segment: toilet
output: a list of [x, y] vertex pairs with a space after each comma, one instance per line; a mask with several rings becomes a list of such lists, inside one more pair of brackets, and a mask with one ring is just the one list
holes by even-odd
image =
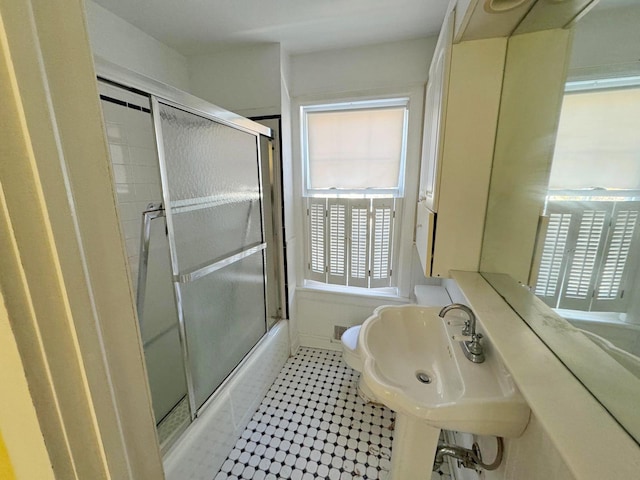
[[[358, 337], [361, 329], [361, 325], [357, 325], [347, 329], [341, 337], [343, 359], [349, 367], [358, 372], [362, 372], [363, 366], [362, 359], [358, 347]], [[441, 286], [425, 285], [417, 285], [414, 290], [418, 305], [433, 306], [445, 306], [452, 303], [448, 293], [445, 288]], [[358, 393], [363, 400], [368, 403], [380, 403], [376, 398], [374, 394], [364, 383], [361, 376], [358, 386]]]
[[[362, 359], [358, 348], [358, 337], [361, 329], [361, 325], [357, 325], [349, 328], [345, 331], [341, 337], [343, 356], [342, 354], [343, 359], [348, 366], [361, 374], [363, 367]], [[362, 380], [361, 376], [358, 385], [358, 395], [367, 403], [380, 403], [375, 397], [373, 393]]]

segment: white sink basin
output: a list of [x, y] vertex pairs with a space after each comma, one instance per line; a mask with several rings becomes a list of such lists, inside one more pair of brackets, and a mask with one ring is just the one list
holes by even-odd
[[465, 358], [458, 340], [451, 339], [453, 335], [461, 335], [461, 320], [451, 312], [443, 319], [438, 316], [440, 309], [415, 305], [380, 307], [363, 323], [357, 343], [363, 359], [363, 380], [380, 401], [395, 411], [424, 422], [434, 428], [505, 437], [516, 437], [522, 434], [528, 422], [530, 410], [508, 373], [490, 349], [486, 347], [486, 362], [477, 365]]

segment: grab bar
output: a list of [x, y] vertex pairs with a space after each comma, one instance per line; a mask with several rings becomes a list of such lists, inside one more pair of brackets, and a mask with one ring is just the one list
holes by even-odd
[[141, 241], [139, 258], [138, 279], [136, 300], [136, 304], [140, 329], [142, 332], [142, 319], [145, 296], [149, 254], [150, 232], [151, 220], [164, 216], [165, 212], [162, 203], [150, 203], [147, 208], [143, 213], [143, 217], [141, 233]]

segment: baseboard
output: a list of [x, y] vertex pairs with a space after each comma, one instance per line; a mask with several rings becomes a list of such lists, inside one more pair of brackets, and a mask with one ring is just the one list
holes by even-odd
[[342, 351], [342, 345], [340, 341], [330, 339], [330, 338], [319, 336], [307, 334], [299, 334], [299, 338], [300, 346], [305, 347], [323, 349], [338, 351]]

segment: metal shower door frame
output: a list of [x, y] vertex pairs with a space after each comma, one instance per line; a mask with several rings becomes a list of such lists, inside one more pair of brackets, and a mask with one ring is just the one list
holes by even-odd
[[[170, 212], [167, 216], [166, 209], [169, 204], [165, 195], [166, 187], [166, 167], [161, 132], [158, 128], [158, 101], [255, 136], [256, 140], [261, 209], [261, 229], [264, 236], [265, 229], [262, 150], [260, 146], [260, 136], [272, 138], [271, 129], [254, 121], [217, 106], [181, 90], [96, 56], [94, 60], [98, 79], [136, 93], [149, 97], [152, 107], [152, 118], [161, 175], [161, 185], [167, 230], [169, 230]], [[197, 415], [193, 385], [193, 379], [191, 373], [181, 296], [174, 280], [174, 288], [177, 311], [180, 342], [183, 353], [183, 361], [192, 422]], [[265, 319], [265, 331], [268, 332], [269, 299], [267, 294], [268, 286], [268, 277], [266, 269], [266, 250], [263, 254], [263, 264]], [[206, 408], [216, 395], [231, 378], [227, 377], [200, 408], [200, 411]], [[248, 355], [265, 339], [264, 335], [241, 361], [236, 368], [244, 364]], [[175, 244], [171, 248], [171, 242], [175, 239], [170, 235], [170, 252], [175, 252]], [[171, 257], [172, 272], [175, 268], [175, 258]]]
[[[163, 204], [165, 208], [164, 215], [166, 220], [175, 299], [177, 307], [180, 340], [182, 349], [191, 419], [193, 422], [200, 412], [206, 408], [214, 395], [225, 383], [224, 381], [212, 392], [207, 400], [199, 408], [196, 404], [194, 381], [191, 365], [191, 358], [188, 342], [182, 290], [181, 285], [199, 279], [249, 256], [262, 252], [262, 263], [264, 287], [263, 294], [265, 325], [265, 333], [268, 332], [268, 314], [269, 310], [267, 290], [266, 252], [265, 229], [263, 180], [262, 163], [260, 143], [260, 136], [266, 130], [270, 137], [270, 129], [260, 125], [260, 129], [253, 130], [245, 126], [234, 123], [198, 108], [179, 103], [151, 94], [150, 96], [151, 110], [160, 170]], [[181, 273], [179, 268], [171, 202], [169, 191], [169, 183], [160, 114], [160, 104], [165, 105], [250, 134], [255, 137], [256, 144], [260, 209], [261, 234], [262, 242], [252, 245], [240, 252], [187, 273]], [[194, 204], [190, 206], [180, 207], [181, 212], [202, 208], [200, 204]]]

